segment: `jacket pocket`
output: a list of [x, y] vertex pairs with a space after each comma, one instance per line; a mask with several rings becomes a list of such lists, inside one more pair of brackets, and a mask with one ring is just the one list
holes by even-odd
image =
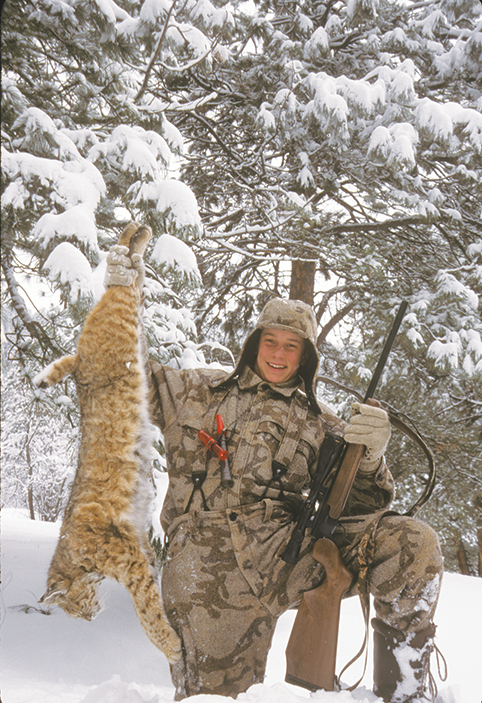
[[166, 559], [167, 561], [171, 561], [184, 554], [191, 543], [192, 539], [192, 535], [189, 516], [186, 515], [179, 518], [172, 523], [168, 531], [168, 547]]

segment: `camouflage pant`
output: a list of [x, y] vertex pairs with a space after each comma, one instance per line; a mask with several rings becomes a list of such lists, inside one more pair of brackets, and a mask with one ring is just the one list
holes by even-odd
[[[171, 667], [171, 675], [176, 689], [175, 700], [202, 693], [208, 693], [234, 697], [254, 684], [263, 680], [268, 653], [278, 616], [298, 604], [303, 591], [316, 587], [323, 579], [323, 568], [311, 557], [310, 538], [306, 538], [298, 563], [294, 567], [286, 564], [278, 557], [290, 528], [287, 522], [271, 515], [260, 531], [263, 536], [256, 544], [249, 530], [249, 508], [241, 533], [249, 539], [256, 564], [256, 579], [244, 547], [240, 557], [238, 538], [229, 523], [239, 516], [233, 511], [188, 514], [177, 520], [162, 578], [163, 593], [167, 615], [183, 641], [183, 659]], [[433, 617], [438, 597], [442, 572], [442, 559], [437, 536], [426, 524], [413, 518], [391, 515], [383, 518], [378, 525], [369, 582], [377, 617], [392, 627], [413, 632], [424, 629]], [[348, 518], [340, 531], [340, 547], [345, 563], [355, 575], [358, 571], [358, 546], [368, 522]], [[266, 543], [273, 552], [270, 560], [259, 557]]]

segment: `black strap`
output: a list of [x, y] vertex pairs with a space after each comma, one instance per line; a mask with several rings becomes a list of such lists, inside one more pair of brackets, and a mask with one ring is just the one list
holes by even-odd
[[207, 471], [193, 471], [191, 476], [193, 484], [193, 489], [191, 494], [187, 505], [185, 509], [184, 514], [188, 513], [194, 498], [195, 493], [198, 489], [201, 494], [203, 506], [204, 511], [209, 511], [204, 492], [202, 486], [207, 475]]
[[283, 486], [281, 480], [281, 478], [288, 472], [288, 467], [280, 463], [273, 459], [272, 464], [272, 476], [265, 488], [264, 492], [260, 498], [261, 501], [266, 497], [268, 490], [274, 485], [272, 484], [278, 483], [280, 492], [279, 495], [278, 500], [283, 500], [284, 498]]
[[[400, 515], [395, 511], [385, 510], [374, 521], [370, 523], [362, 538], [358, 549], [359, 571], [357, 582], [365, 624], [364, 640], [358, 653], [345, 665], [337, 678], [338, 682], [345, 671], [365, 653], [364, 669], [360, 679], [347, 689], [352, 691], [361, 683], [367, 667], [369, 630], [370, 606], [369, 577], [370, 568], [373, 560], [375, 545], [375, 536], [380, 520], [384, 517], [392, 515]], [[385, 407], [391, 424], [417, 444], [425, 454], [429, 465], [429, 474], [420, 498], [402, 515], [412, 518], [430, 498], [436, 483], [436, 471], [434, 455], [413, 422], [404, 413], [402, 421], [401, 413], [390, 407]], [[361, 395], [326, 377], [319, 377], [320, 380], [333, 384], [354, 395], [362, 401]], [[382, 402], [382, 407], [387, 405]]]
[[365, 624], [364, 637], [361, 647], [354, 657], [344, 666], [337, 678], [338, 682], [340, 682], [342, 674], [365, 653], [363, 672], [357, 682], [349, 686], [347, 690], [352, 691], [358, 687], [363, 679], [365, 674], [368, 662], [368, 651], [370, 611], [369, 572], [374, 556], [375, 550], [375, 542], [374, 537], [379, 523], [382, 518], [388, 515], [398, 515], [398, 512], [388, 510], [383, 512], [373, 521], [368, 526], [364, 532], [358, 548], [358, 552], [359, 572], [357, 578], [357, 585]]
[[404, 416], [410, 425], [399, 416], [402, 414], [393, 409], [388, 408], [387, 411], [390, 421], [393, 426], [415, 442], [423, 451], [427, 459], [429, 466], [429, 475], [421, 495], [411, 508], [403, 514], [412, 518], [429, 499], [434, 489], [436, 482], [436, 471], [434, 455], [422, 436], [411, 420], [406, 416]]

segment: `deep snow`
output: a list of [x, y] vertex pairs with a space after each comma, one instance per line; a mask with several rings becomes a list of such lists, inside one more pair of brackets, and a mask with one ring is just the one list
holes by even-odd
[[[48, 616], [35, 609], [45, 587], [46, 574], [58, 535], [59, 525], [29, 520], [18, 511], [3, 509], [2, 514], [2, 599], [1, 686], [3, 703], [166, 703], [174, 698], [166, 659], [150, 642], [139, 625], [128, 591], [114, 582], [106, 580], [102, 587], [105, 607], [96, 619], [89, 623], [71, 618], [58, 609]], [[482, 579], [446, 573], [437, 616], [438, 629], [437, 643], [448, 661], [449, 675], [445, 684], [437, 681], [440, 691], [437, 703], [481, 703], [482, 699]], [[291, 611], [280, 619], [269, 659], [266, 681], [238, 697], [243, 703], [305, 703], [308, 698], [317, 703], [370, 703], [378, 700], [371, 691], [371, 661], [362, 686], [353, 692], [330, 693], [322, 691], [312, 694], [284, 683], [285, 658], [284, 651], [294, 615]], [[363, 623], [357, 598], [343, 603], [339, 649], [340, 667], [357, 651], [362, 639]], [[228, 703], [233, 699], [214, 695], [200, 695], [186, 699], [193, 703]], [[356, 666], [343, 677], [346, 683], [356, 681]]]

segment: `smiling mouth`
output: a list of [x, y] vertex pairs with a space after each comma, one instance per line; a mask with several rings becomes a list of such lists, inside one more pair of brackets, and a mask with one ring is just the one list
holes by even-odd
[[276, 365], [272, 363], [268, 362], [266, 362], [268, 366], [274, 369], [275, 370], [281, 370], [286, 369], [286, 366], [280, 365]]

